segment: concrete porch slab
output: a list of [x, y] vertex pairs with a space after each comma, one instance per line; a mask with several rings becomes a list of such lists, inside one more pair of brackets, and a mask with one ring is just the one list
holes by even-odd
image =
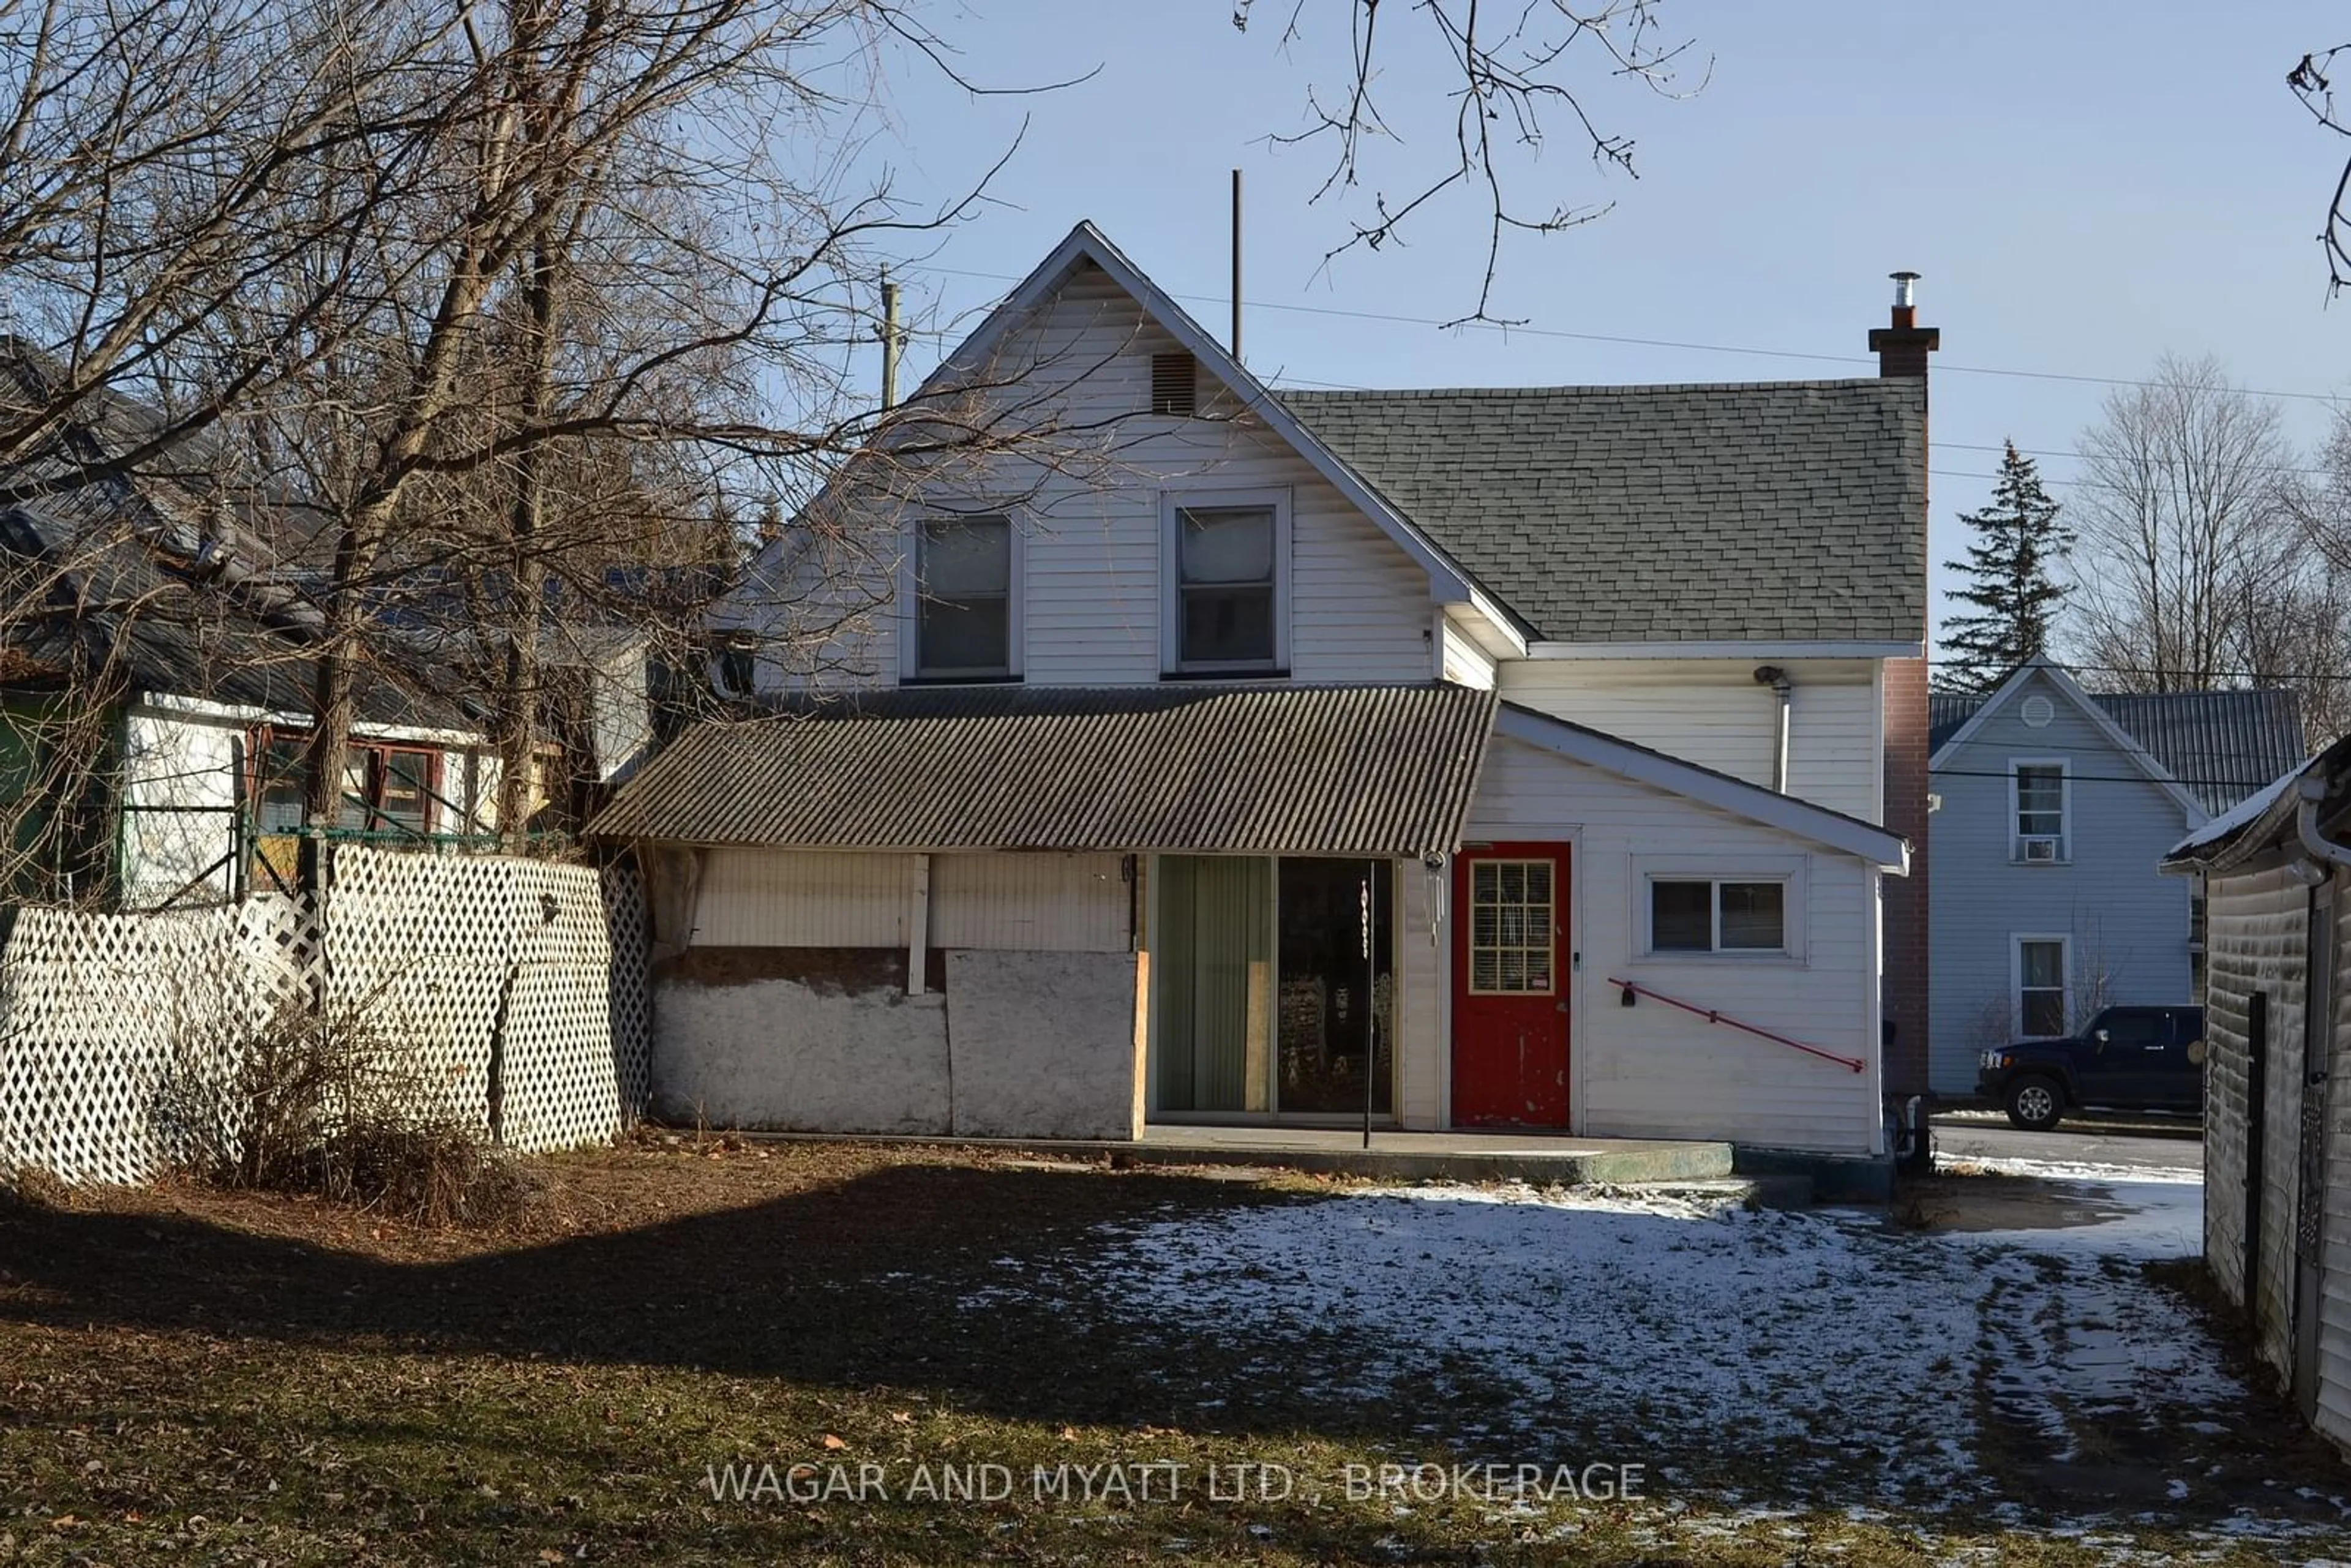
[[1621, 1185], [1713, 1179], [1732, 1175], [1734, 1152], [1729, 1143], [1598, 1139], [1544, 1134], [1374, 1131], [1368, 1149], [1360, 1131], [1337, 1128], [1154, 1125], [1138, 1140], [1022, 1139], [747, 1132], [736, 1135], [765, 1139], [914, 1144], [1107, 1160], [1130, 1166], [1272, 1167], [1389, 1180], [1519, 1180], [1538, 1185]]
[[1599, 1139], [1530, 1134], [1374, 1131], [1367, 1148], [1360, 1130], [1287, 1127], [1154, 1125], [1137, 1142], [1107, 1146], [1131, 1162], [1166, 1165], [1265, 1165], [1314, 1172], [1400, 1180], [1520, 1180], [1541, 1185], [1626, 1184], [1729, 1176], [1732, 1171], [1733, 1149], [1729, 1143]]

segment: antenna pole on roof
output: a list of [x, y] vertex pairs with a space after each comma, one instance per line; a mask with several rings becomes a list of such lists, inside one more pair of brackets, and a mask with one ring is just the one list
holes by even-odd
[[882, 276], [881, 293], [883, 318], [880, 335], [883, 342], [883, 363], [882, 406], [885, 411], [897, 404], [897, 371], [901, 340], [898, 312], [898, 286], [888, 278], [886, 272]]
[[1239, 167], [1231, 171], [1231, 308], [1230, 351], [1236, 361], [1240, 360], [1242, 350], [1242, 204], [1243, 174]]

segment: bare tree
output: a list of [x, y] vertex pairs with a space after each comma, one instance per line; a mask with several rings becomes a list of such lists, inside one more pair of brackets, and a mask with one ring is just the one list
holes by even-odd
[[2079, 449], [2085, 469], [2072, 506], [2082, 555], [2078, 661], [2130, 690], [2198, 691], [2272, 674], [2255, 664], [2259, 622], [2302, 577], [2305, 559], [2284, 480], [2294, 461], [2273, 407], [2231, 385], [2217, 361], [2164, 358], [2147, 383], [2109, 394], [2101, 423], [2084, 435]]
[[[1313, 200], [1332, 200], [1346, 209], [1347, 235], [1324, 258], [1404, 243], [1406, 228], [1451, 193], [1471, 192], [1484, 233], [1483, 274], [1475, 308], [1462, 320], [1489, 320], [1504, 243], [1510, 235], [1545, 235], [1591, 221], [1609, 209], [1568, 191], [1559, 165], [1542, 163], [1560, 126], [1600, 172], [1635, 177], [1635, 141], [1604, 125], [1592, 106], [1609, 83], [1630, 83], [1669, 98], [1702, 89], [1712, 61], [1701, 61], [1694, 83], [1682, 80], [1693, 44], [1662, 28], [1662, 0], [1531, 0], [1517, 5], [1482, 6], [1475, 0], [1427, 0], [1407, 6], [1362, 0], [1289, 0], [1277, 42], [1285, 51], [1344, 34], [1343, 63], [1334, 89], [1309, 86], [1303, 130], [1271, 136], [1274, 143], [1328, 145], [1332, 162]], [[1391, 63], [1440, 61], [1441, 87], [1384, 92], [1381, 79]], [[1256, 0], [1235, 0], [1233, 26], [1246, 33], [1258, 19]], [[1418, 156], [1414, 131], [1424, 129], [1433, 152]]]
[[[2331, 70], [2351, 44], [2304, 55], [2289, 72], [2286, 78], [2289, 89], [2321, 128], [2340, 137], [2351, 137], [2351, 123], [2337, 110], [2332, 91]], [[2351, 281], [2351, 154], [2345, 155], [2328, 201], [2325, 218], [2316, 238], [2325, 256], [2328, 271], [2328, 294], [2330, 298]]]

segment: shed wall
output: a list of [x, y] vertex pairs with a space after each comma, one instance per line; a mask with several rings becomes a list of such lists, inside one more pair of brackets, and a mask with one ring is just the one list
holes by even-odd
[[[1718, 1139], [1849, 1154], [1882, 1152], [1883, 1131], [1877, 1085], [1877, 873], [1857, 861], [1503, 737], [1494, 743], [1470, 817], [1469, 839], [1492, 841], [1569, 838], [1573, 843], [1571, 947], [1574, 951], [1571, 1073], [1576, 1130], [1595, 1136]], [[1802, 956], [1643, 956], [1648, 876], [1733, 874], [1789, 875]], [[1870, 1064], [1861, 1073], [1648, 1000], [1621, 1008], [1613, 976]]]
[[[2223, 1294], [2248, 1312], [2260, 1356], [2283, 1379], [2290, 1364], [2294, 1217], [2297, 1195], [2297, 1141], [2306, 993], [2308, 890], [2279, 868], [2213, 877], [2209, 883], [2204, 1236], [2206, 1259]], [[2267, 997], [2268, 1041], [2263, 1103], [2256, 1108], [2246, 1103], [2249, 998], [2257, 992]], [[2257, 1277], [2249, 1283], [2245, 1275], [2244, 1212], [2248, 1175], [2263, 1183]], [[2247, 1172], [2248, 1124], [2257, 1115], [2263, 1127], [2263, 1170]]]

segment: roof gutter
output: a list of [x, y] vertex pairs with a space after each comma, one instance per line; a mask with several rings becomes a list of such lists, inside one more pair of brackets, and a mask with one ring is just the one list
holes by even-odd
[[2325, 838], [2319, 831], [2319, 810], [2328, 792], [2327, 780], [2324, 773], [2314, 773], [2303, 777], [2297, 783], [2296, 837], [2303, 849], [2317, 861], [2330, 866], [2351, 868], [2351, 847]]

